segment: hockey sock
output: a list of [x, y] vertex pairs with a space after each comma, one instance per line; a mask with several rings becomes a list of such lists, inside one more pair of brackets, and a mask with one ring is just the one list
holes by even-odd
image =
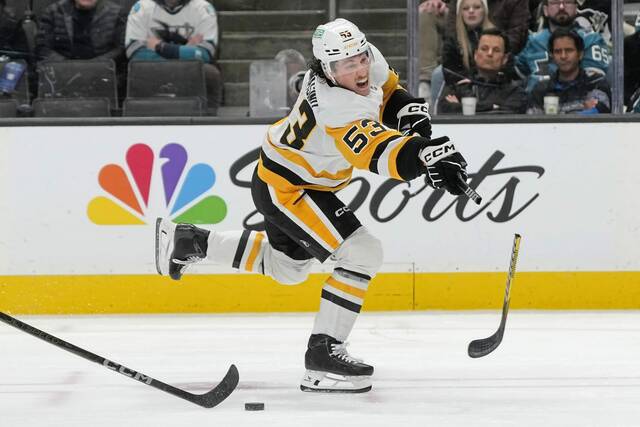
[[340, 341], [345, 341], [352, 329], [363, 304], [370, 278], [362, 274], [353, 272], [340, 268], [336, 268], [333, 273], [326, 281], [322, 289], [320, 309], [316, 317], [312, 334], [326, 334]]
[[208, 238], [207, 260], [221, 264], [230, 265], [234, 268], [250, 272], [263, 273], [262, 263], [265, 249], [267, 242], [264, 233], [247, 230], [242, 231], [237, 231], [211, 232]]

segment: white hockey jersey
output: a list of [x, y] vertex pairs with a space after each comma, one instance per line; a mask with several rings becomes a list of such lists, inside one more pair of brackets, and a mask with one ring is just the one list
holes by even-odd
[[337, 191], [349, 183], [354, 167], [402, 180], [396, 168], [396, 158], [401, 148], [410, 138], [382, 124], [382, 114], [386, 103], [393, 92], [400, 88], [398, 75], [392, 70], [378, 49], [371, 45], [374, 60], [371, 67], [369, 80], [371, 87], [369, 95], [365, 97], [343, 88], [330, 85], [309, 70], [305, 76], [300, 94], [289, 115], [271, 126], [263, 143], [258, 166], [258, 175], [264, 181], [281, 191], [296, 191], [302, 188], [324, 191]]
[[130, 10], [126, 27], [125, 42], [127, 57], [131, 57], [135, 51], [146, 46], [147, 38], [153, 36], [165, 42], [185, 45], [190, 37], [196, 34], [202, 34], [204, 41], [197, 46], [204, 47], [213, 58], [218, 44], [218, 28], [217, 17], [214, 7], [205, 0], [190, 0], [184, 7], [174, 14], [170, 13], [153, 0], [139, 0]]

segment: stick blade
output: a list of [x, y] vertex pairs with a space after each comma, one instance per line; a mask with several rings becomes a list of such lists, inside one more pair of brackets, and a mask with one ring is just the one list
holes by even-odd
[[499, 345], [503, 336], [495, 334], [487, 338], [479, 339], [474, 340], [469, 343], [468, 350], [468, 355], [473, 358], [483, 357], [489, 354], [495, 350]]
[[239, 381], [239, 372], [235, 365], [232, 364], [228, 370], [225, 376], [217, 386], [205, 394], [195, 396], [193, 402], [205, 408], [211, 408], [216, 406], [230, 396], [237, 386]]

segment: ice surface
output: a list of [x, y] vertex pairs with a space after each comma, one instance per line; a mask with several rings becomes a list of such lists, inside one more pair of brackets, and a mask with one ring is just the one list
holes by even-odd
[[[440, 312], [362, 313], [351, 338], [350, 353], [376, 366], [372, 392], [360, 395], [334, 395], [302, 393], [297, 386], [303, 371], [303, 356], [314, 314], [240, 315], [116, 316], [18, 316], [21, 320], [86, 349], [162, 381], [201, 394], [219, 382], [232, 362], [240, 370], [240, 382], [236, 391], [218, 407], [207, 410], [124, 377], [0, 323], [0, 427], [45, 426], [325, 426], [545, 426], [640, 426], [640, 311], [617, 312], [511, 312], [503, 342], [495, 352], [481, 359], [470, 359], [465, 352], [469, 340], [491, 335], [498, 326], [500, 313], [496, 312]], [[244, 402], [265, 402], [265, 411], [245, 412]]]

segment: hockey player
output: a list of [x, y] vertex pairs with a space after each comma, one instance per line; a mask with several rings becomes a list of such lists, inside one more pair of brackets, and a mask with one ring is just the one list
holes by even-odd
[[158, 219], [156, 230], [156, 263], [159, 273], [179, 280], [188, 265], [203, 259], [266, 275], [284, 284], [297, 284], [306, 281], [313, 257], [322, 263], [330, 257], [335, 261], [335, 269], [323, 286], [319, 311], [316, 316], [305, 357], [306, 372], [301, 382], [302, 391], [363, 392], [370, 390], [373, 367], [348, 355], [345, 342], [361, 309], [369, 283], [381, 266], [383, 260], [382, 245], [336, 195], [336, 191], [348, 185], [354, 167], [400, 180], [411, 180], [423, 174], [433, 188], [443, 188], [453, 194], [460, 194], [467, 177], [465, 160], [446, 136], [432, 141], [428, 103], [413, 97], [398, 84], [398, 75], [390, 68], [382, 55], [355, 25], [342, 18], [317, 27], [312, 37], [314, 60], [304, 78], [301, 92], [290, 114], [270, 127], [263, 143], [258, 164], [252, 178], [252, 196], [257, 209], [265, 218], [265, 233], [246, 230], [218, 232]]

